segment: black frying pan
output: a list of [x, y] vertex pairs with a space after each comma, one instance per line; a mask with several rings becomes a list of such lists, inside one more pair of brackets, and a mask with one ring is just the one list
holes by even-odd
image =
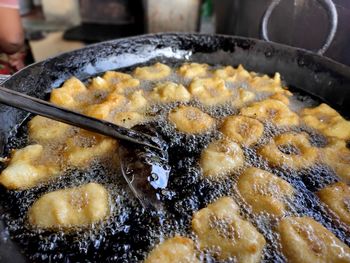
[[[235, 65], [242, 64], [249, 70], [263, 73], [272, 74], [277, 71], [281, 73], [288, 86], [302, 90], [328, 103], [346, 116], [350, 116], [350, 68], [329, 59], [310, 52], [274, 43], [238, 37], [217, 35], [183, 34], [154, 34], [122, 39], [111, 41], [89, 46], [83, 49], [67, 53], [61, 55], [30, 66], [12, 76], [3, 83], [4, 86], [39, 98], [46, 98], [52, 89], [58, 87], [71, 76], [75, 76], [83, 80], [108, 70], [123, 68], [154, 61], [162, 61], [166, 63], [173, 63], [179, 61], [193, 61], [211, 64]], [[26, 117], [28, 113], [0, 104], [0, 154], [5, 155], [7, 150], [6, 146], [8, 138], [13, 134], [17, 127]], [[0, 221], [0, 261], [17, 262], [24, 261], [17, 246], [9, 240], [2, 221]], [[2, 210], [1, 199], [0, 201], [0, 214]]]

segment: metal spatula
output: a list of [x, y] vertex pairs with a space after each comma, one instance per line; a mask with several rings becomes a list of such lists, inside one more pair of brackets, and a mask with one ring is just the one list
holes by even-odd
[[118, 139], [120, 140], [120, 161], [123, 175], [132, 191], [139, 200], [143, 207], [147, 209], [152, 208], [157, 210], [161, 209], [161, 204], [159, 200], [159, 194], [158, 190], [166, 187], [170, 169], [167, 165], [167, 154], [165, 144], [158, 138], [154, 137], [155, 134], [150, 135], [136, 130], [129, 129], [101, 120], [90, 117], [55, 105], [50, 103], [0, 86], [0, 103], [15, 107], [36, 114], [55, 120]]
[[155, 139], [160, 150], [148, 147], [148, 146], [143, 147], [140, 145], [131, 146], [129, 142], [125, 141], [119, 144], [119, 155], [121, 166], [121, 170], [125, 178], [134, 194], [139, 200], [142, 206], [146, 209], [152, 209], [156, 211], [160, 211], [164, 210], [161, 200], [160, 200], [163, 194], [163, 190], [167, 187], [170, 171], [169, 161], [168, 156], [167, 145], [156, 131], [152, 124], [148, 124], [144, 125], [135, 126], [135, 129], [151, 135]]
[[62, 122], [88, 130], [118, 139], [123, 140], [157, 149], [160, 149], [152, 137], [146, 134], [122, 127], [108, 122], [87, 116], [77, 112], [60, 107], [46, 101], [17, 92], [0, 86], [0, 103], [15, 107], [36, 114], [55, 120]]

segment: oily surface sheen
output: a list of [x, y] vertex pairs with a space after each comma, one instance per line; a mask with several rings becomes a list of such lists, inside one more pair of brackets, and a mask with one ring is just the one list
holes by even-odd
[[[212, 65], [191, 62], [169, 65], [159, 62], [120, 71], [109, 71], [86, 81], [73, 77], [51, 93], [50, 102], [129, 128], [145, 125], [151, 126], [168, 145], [169, 164], [171, 168], [167, 187], [156, 193], [165, 210], [158, 214], [143, 210], [128, 188], [121, 174], [118, 152], [119, 144], [116, 140], [36, 116], [21, 126], [9, 142], [8, 149], [13, 151], [4, 162], [0, 180], [3, 189], [0, 196], [5, 208], [1, 217], [6, 223], [10, 237], [19, 243], [27, 257], [34, 262], [66, 261], [131, 262], [267, 262], [298, 262], [297, 251], [306, 260], [349, 260], [350, 232], [348, 226], [349, 199], [348, 189], [350, 164], [348, 142], [350, 138], [350, 122], [329, 106], [287, 88], [279, 73], [272, 76], [247, 71], [244, 66]], [[159, 169], [151, 166], [148, 182], [162, 182]]]

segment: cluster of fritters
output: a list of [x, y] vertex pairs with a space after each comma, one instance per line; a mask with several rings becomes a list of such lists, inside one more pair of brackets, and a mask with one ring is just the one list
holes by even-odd
[[[175, 105], [167, 112], [167, 121], [180, 133], [193, 136], [219, 131], [222, 137], [209, 143], [203, 150], [198, 161], [203, 176], [210, 181], [237, 175], [237, 190], [254, 214], [265, 213], [279, 220], [277, 231], [279, 235], [283, 254], [289, 262], [350, 262], [350, 248], [320, 223], [309, 217], [288, 216], [288, 202], [292, 202], [296, 191], [290, 183], [268, 171], [249, 166], [245, 159], [243, 148], [253, 148], [270, 167], [279, 167], [298, 171], [311, 168], [317, 163], [327, 166], [338, 176], [339, 182], [317, 191], [318, 198], [328, 207], [332, 216], [349, 227], [350, 221], [350, 151], [346, 144], [350, 137], [350, 122], [346, 120], [335, 110], [325, 104], [312, 108], [292, 109], [292, 93], [284, 86], [277, 72], [273, 78], [245, 70], [241, 65], [236, 68], [229, 66], [212, 68], [205, 64], [186, 63], [175, 69], [160, 63], [149, 66], [138, 67], [130, 74], [112, 71], [106, 72], [103, 76], [94, 78], [86, 84], [74, 77], [66, 81], [62, 87], [52, 91], [50, 101], [58, 105], [129, 128], [152, 120], [158, 117], [148, 113], [151, 105], [164, 104]], [[29, 136], [31, 144], [21, 149], [14, 150], [0, 176], [0, 183], [10, 190], [23, 190], [45, 184], [58, 177], [68, 168], [88, 169], [95, 160], [116, 163], [118, 144], [116, 140], [38, 116], [29, 121]], [[234, 259], [238, 262], [260, 262], [266, 242], [264, 237], [255, 226], [243, 217], [239, 207], [231, 197], [227, 196], [214, 201], [205, 208], [194, 212], [192, 220], [193, 237], [174, 236], [162, 242], [149, 253], [145, 262], [200, 262], [200, 251], [208, 251], [219, 260]], [[36, 200], [28, 212], [28, 220], [32, 227], [55, 230], [87, 226], [107, 218], [110, 212], [109, 193], [102, 184], [90, 183], [78, 187], [59, 190], [45, 194]], [[306, 127], [327, 138], [327, 145], [318, 146], [311, 142], [309, 134], [294, 127]], [[236, 114], [219, 118], [211, 115], [209, 109], [219, 106], [231, 107]], [[267, 127], [275, 127], [279, 132], [266, 139]], [[185, 84], [173, 82], [174, 76]], [[143, 89], [144, 82], [151, 88]]]

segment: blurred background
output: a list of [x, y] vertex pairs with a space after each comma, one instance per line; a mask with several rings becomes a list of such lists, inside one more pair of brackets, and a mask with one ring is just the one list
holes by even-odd
[[[124, 37], [147, 33], [164, 32], [194, 32], [227, 34], [258, 38], [262, 36], [262, 22], [266, 10], [270, 10], [269, 17], [265, 16], [267, 33], [269, 40], [307, 49], [316, 52], [323, 46], [335, 22], [336, 32], [333, 39], [324, 55], [350, 66], [350, 0], [226, 0], [80, 0], [0, 0], [0, 9], [10, 8], [19, 12], [24, 38], [23, 44], [13, 55], [0, 50], [0, 74], [11, 74], [25, 65], [41, 60], [94, 43]], [[329, 10], [330, 4], [335, 6], [337, 21], [334, 21], [334, 13]], [[12, 23], [9, 19], [5, 20], [0, 18], [0, 35], [1, 33], [1, 24]]]

